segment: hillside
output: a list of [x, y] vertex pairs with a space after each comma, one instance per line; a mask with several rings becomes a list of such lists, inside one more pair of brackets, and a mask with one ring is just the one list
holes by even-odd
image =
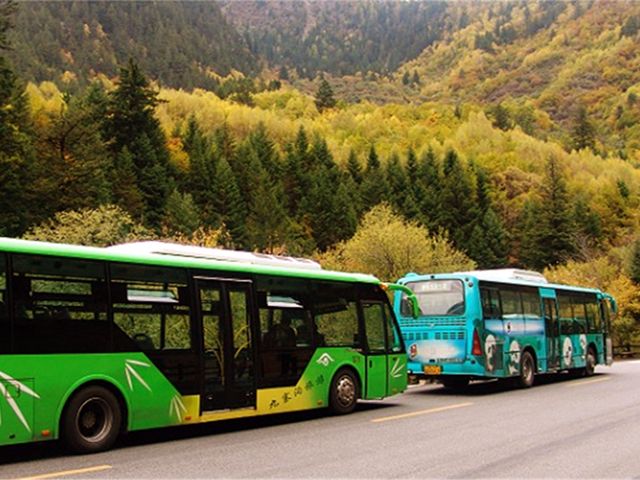
[[315, 1], [310, 0], [290, 1], [243, 1], [223, 0], [221, 7], [229, 22], [235, 25], [242, 34], [253, 52], [262, 58], [273, 68], [286, 67], [297, 77], [313, 78], [320, 72], [340, 76], [371, 72], [391, 72], [407, 61], [413, 59], [428, 46], [443, 37], [444, 32], [451, 28], [447, 18], [448, 5], [444, 2], [383, 2], [370, 0], [345, 2], [337, 0]]
[[99, 73], [112, 78], [129, 57], [134, 57], [153, 78], [166, 85], [184, 88], [202, 87], [214, 88], [216, 76], [225, 76], [235, 70], [251, 76], [260, 69], [258, 59], [246, 48], [242, 37], [228, 24], [216, 2], [73, 2], [65, 1], [57, 2], [35, 1], [19, 3], [13, 29], [10, 36], [13, 48], [9, 55], [17, 71], [23, 78], [34, 81], [54, 80], [59, 84], [81, 82]]
[[400, 68], [396, 75], [396, 84], [400, 84], [404, 75], [417, 72], [422, 82], [413, 89], [414, 95], [434, 101], [455, 104], [470, 102], [490, 108], [503, 103], [511, 116], [510, 121], [532, 134], [549, 135], [569, 147], [570, 128], [578, 108], [584, 107], [596, 128], [599, 150], [605, 154], [613, 154], [640, 160], [637, 153], [640, 146], [640, 104], [637, 100], [640, 90], [640, 52], [638, 48], [640, 24], [640, 3], [619, 1], [579, 2], [542, 2], [458, 3], [450, 6], [450, 15], [467, 19], [461, 25], [468, 24], [446, 38], [425, 49], [419, 57]]

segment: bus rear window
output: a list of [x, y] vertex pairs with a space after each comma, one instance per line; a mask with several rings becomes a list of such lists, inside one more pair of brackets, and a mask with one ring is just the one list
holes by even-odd
[[406, 286], [412, 290], [418, 299], [421, 315], [428, 316], [446, 316], [463, 315], [465, 311], [464, 294], [464, 289], [462, 281], [458, 280], [429, 280], [427, 281], [415, 282], [407, 283]]

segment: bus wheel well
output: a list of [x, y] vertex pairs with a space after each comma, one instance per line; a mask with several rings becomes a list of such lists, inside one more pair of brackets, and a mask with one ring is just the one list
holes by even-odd
[[126, 433], [128, 424], [128, 411], [125, 399], [121, 391], [114, 385], [108, 381], [100, 380], [92, 380], [78, 386], [69, 396], [66, 401], [58, 422], [60, 432], [62, 429], [62, 423], [70, 401], [77, 393], [86, 388], [92, 386], [100, 386], [110, 391], [116, 398], [120, 407], [121, 419], [120, 432]]
[[534, 367], [534, 372], [538, 374], [538, 359], [535, 350], [531, 347], [529, 346], [524, 348], [522, 353], [527, 352], [533, 357]]

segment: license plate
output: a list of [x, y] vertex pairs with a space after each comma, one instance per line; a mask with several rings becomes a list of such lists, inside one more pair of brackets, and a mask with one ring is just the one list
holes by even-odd
[[440, 365], [425, 365], [423, 368], [424, 373], [427, 375], [437, 375], [441, 374], [442, 370]]

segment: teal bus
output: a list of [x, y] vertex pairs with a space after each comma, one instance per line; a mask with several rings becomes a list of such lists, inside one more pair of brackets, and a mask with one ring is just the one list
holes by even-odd
[[0, 238], [0, 446], [60, 438], [75, 452], [93, 452], [108, 449], [123, 432], [326, 407], [340, 414], [352, 411], [358, 399], [378, 399], [405, 391], [407, 356], [384, 284], [373, 276], [327, 271], [309, 260], [150, 242], [98, 248]]
[[612, 343], [609, 335], [611, 318], [616, 311], [615, 299], [600, 290], [548, 283], [540, 273], [513, 269], [500, 269], [446, 274], [408, 274], [398, 282], [416, 295], [420, 311], [415, 319], [406, 292], [396, 291], [394, 305], [408, 353], [408, 371], [411, 378], [438, 380], [447, 388], [463, 388], [473, 379], [514, 378], [521, 387], [532, 387], [536, 375], [564, 371], [592, 375], [597, 364], [612, 364]]

